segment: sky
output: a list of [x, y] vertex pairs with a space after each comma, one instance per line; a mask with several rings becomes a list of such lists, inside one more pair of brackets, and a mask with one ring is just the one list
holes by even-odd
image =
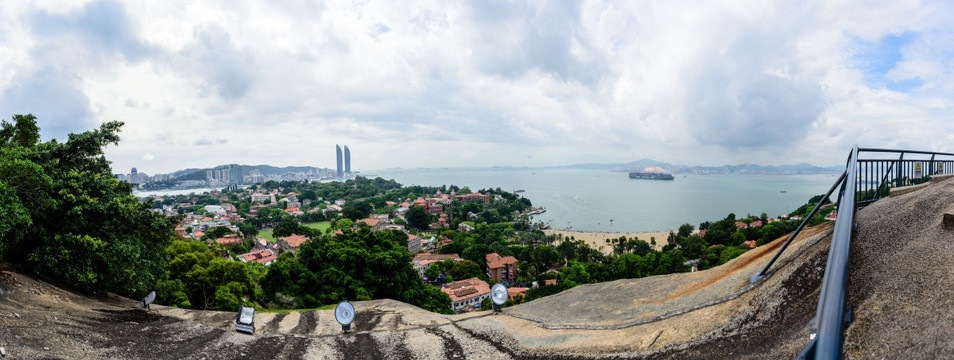
[[692, 165], [809, 163], [824, 166], [843, 164], [852, 145], [954, 152], [954, 3], [946, 1], [527, 1], [183, 1], [69, 1], [0, 1], [0, 120], [28, 112], [37, 116], [43, 140], [65, 141], [69, 133], [85, 132], [113, 119], [124, 122], [120, 143], [105, 150], [115, 173], [128, 173], [132, 167], [149, 174], [228, 164], [335, 167], [335, 144], [350, 146], [353, 170], [429, 167], [543, 166], [589, 163], [622, 163], [645, 159]]

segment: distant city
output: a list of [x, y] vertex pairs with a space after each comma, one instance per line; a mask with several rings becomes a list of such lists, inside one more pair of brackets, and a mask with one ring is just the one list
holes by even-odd
[[125, 181], [143, 188], [158, 189], [182, 189], [263, 183], [269, 181], [315, 181], [353, 178], [354, 174], [351, 168], [351, 151], [347, 145], [341, 146], [336, 144], [336, 169], [313, 167], [275, 167], [268, 165], [242, 165], [236, 164], [220, 165], [212, 168], [180, 170], [172, 173], [149, 175], [133, 167], [129, 174], [114, 174], [119, 180]]

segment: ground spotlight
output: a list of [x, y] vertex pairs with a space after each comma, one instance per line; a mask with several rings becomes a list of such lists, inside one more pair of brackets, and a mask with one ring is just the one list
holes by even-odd
[[254, 324], [255, 308], [252, 307], [242, 306], [239, 311], [236, 317], [236, 331], [243, 332], [250, 334], [254, 334], [255, 330]]
[[342, 327], [342, 331], [349, 331], [351, 324], [354, 320], [355, 316], [355, 310], [352, 304], [346, 301], [343, 301], [336, 306], [335, 311], [335, 317], [337, 321]]
[[506, 286], [500, 283], [496, 283], [491, 290], [491, 299], [493, 306], [494, 313], [500, 312], [503, 304], [505, 303], [508, 297], [508, 292]]

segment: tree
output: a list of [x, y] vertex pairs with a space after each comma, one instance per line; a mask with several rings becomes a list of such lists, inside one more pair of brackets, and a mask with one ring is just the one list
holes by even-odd
[[476, 277], [480, 277], [481, 275], [485, 275], [480, 265], [475, 262], [468, 260], [462, 260], [454, 263], [452, 269], [451, 267], [448, 274], [456, 279], [466, 279]]
[[274, 228], [273, 232], [273, 236], [278, 237], [285, 237], [289, 236], [293, 234], [304, 234], [300, 230], [300, 226], [298, 222], [292, 218], [287, 216], [281, 218], [278, 225]]
[[424, 230], [428, 228], [429, 222], [429, 217], [422, 207], [418, 206], [414, 206], [407, 211], [405, 215], [408, 225], [409, 225], [419, 230]]
[[297, 305], [303, 307], [315, 307], [347, 300], [363, 300], [389, 298], [410, 303], [431, 311], [446, 313], [450, 312], [450, 298], [435, 287], [424, 284], [418, 274], [411, 266], [411, 256], [398, 240], [399, 236], [391, 231], [372, 231], [365, 229], [356, 231], [346, 231], [338, 235], [325, 234], [302, 244], [297, 256], [282, 255], [270, 266], [262, 284], [265, 300], [271, 302], [279, 302], [279, 294], [293, 296]]
[[584, 266], [578, 262], [572, 260], [568, 265], [562, 268], [560, 276], [560, 280], [568, 287], [574, 287], [580, 284], [585, 284], [590, 282], [590, 274], [586, 271]]
[[89, 290], [108, 291], [131, 297], [140, 297], [151, 291], [164, 276], [166, 267], [163, 250], [172, 240], [175, 219], [152, 213], [151, 204], [141, 203], [132, 195], [132, 186], [112, 176], [108, 162], [103, 155], [105, 146], [118, 143], [122, 122], [108, 122], [93, 130], [77, 134], [70, 134], [66, 142], [39, 142], [39, 129], [32, 115], [15, 115], [13, 124], [0, 122], [0, 208], [4, 211], [0, 225], [0, 258], [23, 265], [26, 270], [65, 281]]
[[542, 269], [548, 269], [559, 261], [559, 254], [555, 248], [548, 246], [540, 246], [533, 250], [533, 257], [535, 261], [539, 264]]
[[432, 281], [438, 277], [443, 271], [442, 272], [442, 267], [440, 263], [432, 263], [425, 271], [425, 276]]

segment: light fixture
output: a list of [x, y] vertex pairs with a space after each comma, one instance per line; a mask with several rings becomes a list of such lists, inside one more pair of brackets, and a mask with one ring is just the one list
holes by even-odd
[[152, 302], [154, 302], [156, 295], [155, 291], [152, 291], [143, 299], [141, 303], [141, 307], [144, 308], [149, 309]]
[[497, 283], [492, 287], [491, 292], [491, 300], [493, 304], [493, 309], [495, 314], [500, 311], [502, 306], [506, 301], [508, 297], [507, 287], [500, 283]]
[[236, 317], [236, 331], [243, 332], [250, 334], [254, 334], [255, 330], [254, 324], [255, 308], [252, 307], [242, 306], [239, 311]]
[[342, 331], [349, 331], [352, 323], [355, 317], [355, 310], [352, 304], [346, 301], [343, 301], [336, 306], [334, 314], [337, 321], [342, 327]]

